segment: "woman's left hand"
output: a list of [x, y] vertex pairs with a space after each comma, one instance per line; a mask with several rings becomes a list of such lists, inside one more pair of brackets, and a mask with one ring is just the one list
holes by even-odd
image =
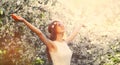
[[11, 14], [12, 18], [16, 21], [20, 21], [20, 22], [24, 21], [24, 18], [20, 17], [22, 16], [18, 16], [15, 14]]

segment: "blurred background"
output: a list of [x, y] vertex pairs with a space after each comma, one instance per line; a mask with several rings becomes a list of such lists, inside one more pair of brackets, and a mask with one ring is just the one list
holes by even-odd
[[71, 65], [120, 65], [120, 0], [0, 0], [0, 65], [50, 65], [47, 58], [46, 49], [45, 45], [41, 42], [37, 36], [22, 23], [15, 23], [15, 22], [10, 16], [10, 14], [14, 13], [25, 18], [27, 20], [32, 24], [38, 28], [47, 36], [50, 34], [47, 31], [47, 27], [49, 23], [50, 23], [54, 20], [58, 20], [64, 23], [65, 24], [66, 32], [65, 37], [69, 36], [69, 34], [73, 32], [76, 26], [84, 25], [87, 27], [83, 28], [82, 27], [79, 29], [79, 33], [69, 46], [73, 52], [73, 56], [71, 61]]

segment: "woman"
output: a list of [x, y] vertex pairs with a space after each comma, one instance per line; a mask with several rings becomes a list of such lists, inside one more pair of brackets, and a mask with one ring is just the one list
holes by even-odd
[[72, 56], [72, 52], [69, 48], [67, 44], [71, 41], [72, 41], [74, 37], [75, 37], [78, 32], [78, 28], [79, 29], [78, 27], [67, 39], [63, 39], [64, 34], [65, 30], [64, 26], [61, 22], [57, 21], [53, 21], [50, 25], [49, 23], [48, 30], [49, 34], [50, 32], [50, 38], [47, 38], [39, 29], [35, 27], [23, 18], [14, 14], [12, 14], [12, 18], [16, 21], [21, 21], [22, 22], [34, 32], [36, 33], [42, 42], [46, 45], [47, 49], [47, 51], [48, 51], [53, 64], [54, 65], [70, 65], [71, 58]]

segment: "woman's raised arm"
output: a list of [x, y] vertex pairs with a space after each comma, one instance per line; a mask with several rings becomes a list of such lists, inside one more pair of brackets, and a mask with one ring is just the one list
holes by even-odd
[[69, 37], [65, 40], [67, 43], [70, 43], [75, 37], [79, 32], [81, 28], [82, 27], [86, 27], [83, 25], [79, 25], [81, 26], [76, 27], [70, 35], [71, 36], [67, 36]]
[[28, 21], [21, 17], [14, 14], [11, 15], [14, 20], [17, 21], [21, 21], [22, 22], [35, 33], [36, 33], [42, 42], [46, 44], [45, 45], [49, 48], [52, 48], [53, 46], [51, 43], [51, 42], [41, 31], [30, 23]]

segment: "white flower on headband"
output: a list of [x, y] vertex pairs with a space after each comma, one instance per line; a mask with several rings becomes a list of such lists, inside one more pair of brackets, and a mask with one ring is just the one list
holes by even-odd
[[54, 28], [54, 25], [50, 26], [53, 28]]

